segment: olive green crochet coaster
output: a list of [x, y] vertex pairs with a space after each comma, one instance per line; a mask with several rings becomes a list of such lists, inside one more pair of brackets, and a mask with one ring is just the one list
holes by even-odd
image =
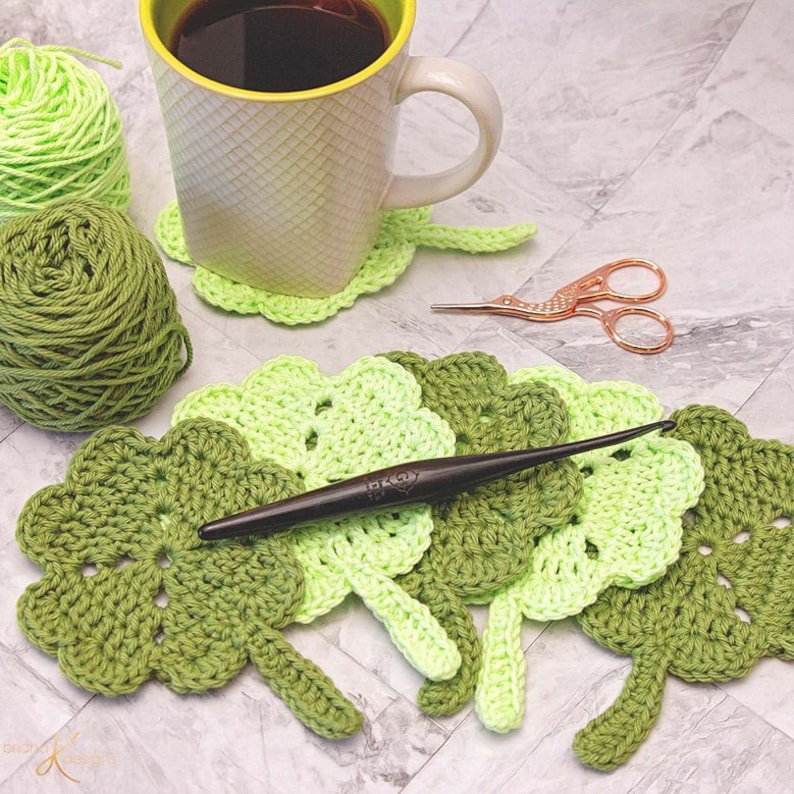
[[186, 247], [178, 205], [174, 200], [162, 210], [156, 222], [155, 235], [163, 250], [171, 259], [195, 267], [192, 283], [197, 294], [208, 303], [224, 310], [245, 315], [258, 314], [276, 323], [295, 325], [320, 322], [349, 307], [362, 295], [374, 293], [392, 284], [411, 263], [417, 247], [422, 246], [440, 249], [454, 249], [474, 254], [498, 252], [514, 247], [534, 236], [537, 226], [533, 223], [522, 223], [499, 228], [455, 227], [430, 223], [430, 207], [385, 212], [380, 235], [370, 254], [358, 272], [342, 290], [328, 297], [310, 298], [286, 295], [270, 292], [232, 281], [205, 268], [191, 259]]
[[[255, 459], [272, 461], [294, 471], [308, 490], [384, 467], [415, 460], [455, 454], [455, 438], [447, 422], [421, 405], [421, 390], [413, 377], [403, 368], [381, 357], [363, 357], [335, 376], [322, 375], [316, 363], [299, 357], [280, 356], [255, 369], [240, 385], [212, 384], [187, 396], [174, 408], [174, 422], [201, 415], [230, 424], [248, 440]], [[422, 505], [397, 511], [359, 515], [307, 525], [288, 532], [289, 543], [305, 572], [306, 584], [302, 601], [292, 619], [307, 623], [335, 608], [351, 591], [356, 593], [387, 629], [396, 646], [416, 669], [432, 679], [451, 678], [461, 664], [458, 650], [428, 609], [392, 581], [395, 576], [410, 571], [430, 543], [433, 521], [429, 507]]]
[[[539, 621], [555, 620], [577, 614], [609, 586], [638, 587], [657, 579], [678, 556], [681, 544], [681, 515], [696, 502], [704, 484], [700, 457], [689, 443], [656, 434], [574, 457], [584, 477], [584, 490], [574, 517], [567, 524], [539, 537], [532, 559], [521, 576], [493, 596], [483, 639], [483, 659], [476, 692], [477, 714], [488, 729], [503, 732], [520, 727], [525, 709], [525, 661], [520, 641], [521, 617]], [[653, 394], [638, 384], [622, 381], [587, 382], [561, 367], [537, 367], [518, 371], [509, 378], [511, 383], [541, 382], [558, 390], [570, 413], [570, 441], [601, 435], [660, 419], [664, 409]]]
[[693, 445], [701, 457], [706, 480], [702, 495], [683, 523], [682, 554], [661, 579], [638, 590], [610, 588], [578, 617], [585, 632], [607, 648], [633, 657], [632, 670], [617, 701], [576, 735], [573, 748], [583, 764], [608, 771], [626, 762], [647, 737], [661, 712], [667, 672], [691, 682], [725, 681], [746, 675], [763, 655], [794, 660], [794, 533], [790, 524], [794, 509], [794, 448], [777, 441], [752, 439], [745, 425], [723, 410], [712, 406], [690, 406], [671, 415], [678, 425], [671, 435]]
[[[582, 477], [573, 461], [567, 460], [535, 468], [473, 489], [454, 498], [432, 505], [434, 528], [430, 546], [412, 572], [397, 580], [406, 591], [427, 605], [457, 644], [462, 660], [460, 670], [451, 681], [424, 682], [417, 699], [423, 711], [437, 716], [460, 711], [473, 694], [480, 664], [480, 642], [470, 614], [463, 602], [484, 602], [529, 566], [539, 537], [554, 526], [566, 524], [574, 514], [582, 488]], [[456, 435], [456, 454], [476, 454], [551, 445], [564, 441], [569, 434], [567, 408], [555, 389], [540, 382], [513, 382], [495, 357], [476, 352], [455, 354], [430, 362], [413, 353], [395, 352], [387, 356], [411, 372], [422, 388], [422, 402], [448, 422]]]
[[348, 737], [359, 729], [362, 717], [319, 668], [299, 654], [278, 631], [292, 621], [302, 601], [305, 574], [285, 536], [208, 543], [198, 539], [196, 529], [206, 521], [301, 492], [299, 477], [276, 464], [254, 463], [244, 439], [223, 423], [200, 419], [179, 424], [159, 440], [143, 436], [135, 429], [112, 426], [87, 439], [70, 462], [64, 482], [44, 488], [29, 499], [19, 516], [17, 538], [22, 551], [43, 569], [42, 577], [26, 589], [16, 605], [20, 627], [35, 646], [58, 658], [62, 670], [80, 687], [107, 695], [131, 694], [152, 677], [178, 692], [200, 692], [223, 685], [238, 674], [250, 659], [271, 687], [309, 728], [328, 738]]

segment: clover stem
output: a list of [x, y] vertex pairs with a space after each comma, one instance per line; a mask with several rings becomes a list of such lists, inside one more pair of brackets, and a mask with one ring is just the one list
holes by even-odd
[[442, 680], [452, 678], [460, 666], [461, 660], [458, 648], [426, 606], [413, 598], [389, 577], [372, 570], [364, 571], [360, 569], [353, 571], [348, 570], [348, 576], [354, 590], [376, 617], [387, 629], [395, 645], [411, 665], [425, 676], [433, 680]]
[[477, 714], [485, 727], [493, 731], [503, 733], [517, 728], [521, 725], [525, 708], [525, 689], [526, 663], [521, 645], [522, 614], [519, 606], [508, 591], [502, 591], [495, 596], [489, 607], [487, 623], [482, 642], [482, 663], [478, 678], [475, 701]]
[[669, 661], [665, 658], [653, 658], [639, 654], [634, 659], [631, 671], [618, 698], [606, 711], [592, 720], [576, 734], [573, 745], [576, 755], [585, 765], [604, 771], [611, 771], [627, 761], [646, 739], [656, 722], [661, 711]]
[[327, 738], [347, 738], [361, 729], [362, 716], [355, 708], [339, 691], [325, 673], [312, 662], [300, 655], [294, 647], [290, 645], [280, 632], [270, 627], [260, 627], [250, 642], [249, 651], [252, 661], [268, 684], [302, 722], [316, 733]]

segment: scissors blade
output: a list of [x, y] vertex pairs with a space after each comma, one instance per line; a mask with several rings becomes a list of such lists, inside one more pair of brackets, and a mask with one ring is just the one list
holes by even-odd
[[486, 312], [497, 310], [500, 306], [492, 302], [481, 302], [479, 303], [459, 303], [437, 304], [431, 304], [429, 309], [438, 310], [458, 310], [465, 311], [478, 310]]
[[488, 301], [481, 302], [461, 303], [438, 303], [430, 305], [430, 309], [470, 311], [508, 315], [524, 316], [523, 304], [515, 295], [504, 294], [496, 297]]

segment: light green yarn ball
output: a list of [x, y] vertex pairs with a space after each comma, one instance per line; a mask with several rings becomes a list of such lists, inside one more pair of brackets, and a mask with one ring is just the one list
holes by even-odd
[[76, 59], [73, 54], [88, 55], [72, 48], [36, 46], [22, 39], [13, 39], [0, 46], [0, 224], [45, 207], [59, 200], [75, 198], [92, 198], [119, 210], [125, 210], [130, 200], [130, 180], [120, 113], [100, 75]]

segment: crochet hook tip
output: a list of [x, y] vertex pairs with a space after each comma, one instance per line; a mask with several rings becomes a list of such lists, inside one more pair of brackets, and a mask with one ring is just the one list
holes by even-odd
[[668, 419], [669, 420], [663, 420], [659, 422], [660, 432], [666, 432], [675, 429], [676, 425], [676, 422]]
[[238, 528], [234, 520], [230, 521], [220, 519], [216, 521], [211, 521], [203, 525], [197, 530], [197, 534], [200, 540], [205, 541], [213, 541], [222, 540], [238, 536], [242, 534]]

